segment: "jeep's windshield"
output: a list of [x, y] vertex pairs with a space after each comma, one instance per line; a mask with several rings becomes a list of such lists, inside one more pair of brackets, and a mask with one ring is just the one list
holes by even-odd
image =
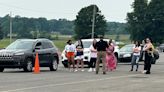
[[9, 45], [6, 49], [9, 50], [21, 49], [25, 49], [26, 50], [32, 49], [33, 45], [34, 42], [32, 41], [28, 41], [18, 40]]

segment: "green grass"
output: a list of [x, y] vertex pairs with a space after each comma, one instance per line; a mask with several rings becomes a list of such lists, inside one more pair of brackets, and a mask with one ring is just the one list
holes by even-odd
[[[119, 35], [120, 37], [119, 36], [119, 41], [121, 41], [128, 44], [129, 43], [131, 42], [129, 38], [130, 38], [130, 35]], [[107, 38], [116, 40], [116, 36], [118, 35], [106, 35], [105, 37]]]
[[[58, 38], [59, 36], [59, 40], [53, 40], [54, 44], [58, 47], [60, 51], [64, 51], [63, 50], [66, 44], [67, 40], [71, 39], [74, 40], [69, 36], [59, 35]], [[0, 40], [0, 48], [4, 48], [10, 44], [10, 40], [8, 38]], [[129, 36], [130, 35], [120, 35], [119, 41], [121, 41], [127, 44], [130, 43]], [[116, 36], [117, 35], [106, 35], [106, 38], [110, 38], [115, 40]], [[15, 40], [14, 38], [13, 42]]]
[[4, 39], [0, 40], [0, 48], [4, 48], [10, 44], [10, 39]]
[[57, 47], [60, 51], [64, 51], [63, 50], [66, 44], [66, 40], [55, 40], [53, 41], [55, 45], [56, 47], [57, 45]]

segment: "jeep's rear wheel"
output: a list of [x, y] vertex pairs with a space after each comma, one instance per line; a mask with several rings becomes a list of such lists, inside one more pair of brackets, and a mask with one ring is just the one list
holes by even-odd
[[0, 67], [0, 72], [3, 72], [4, 70], [4, 68]]
[[58, 65], [57, 60], [58, 59], [54, 58], [51, 63], [50, 67], [50, 71], [56, 71], [58, 69]]
[[33, 66], [32, 59], [28, 58], [26, 60], [26, 65], [24, 67], [24, 71], [27, 72], [32, 72]]

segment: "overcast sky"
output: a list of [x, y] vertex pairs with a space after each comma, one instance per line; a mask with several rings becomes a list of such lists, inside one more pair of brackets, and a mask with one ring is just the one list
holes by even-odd
[[11, 10], [12, 12], [12, 16], [19, 15], [25, 17], [23, 16], [30, 17], [36, 17], [36, 18], [40, 17], [44, 17], [48, 19], [54, 19], [65, 18], [70, 20], [74, 20], [75, 19], [78, 12], [81, 8], [88, 6], [92, 4], [96, 4], [99, 8], [101, 10], [102, 14], [104, 14], [107, 21], [126, 22], [126, 16], [127, 12], [131, 12], [132, 11], [131, 4], [132, 4], [134, 0], [0, 0], [0, 15], [1, 17], [6, 15], [7, 13], [8, 15]]

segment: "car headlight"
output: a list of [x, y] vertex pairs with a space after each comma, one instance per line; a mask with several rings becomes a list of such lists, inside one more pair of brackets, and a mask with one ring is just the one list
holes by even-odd
[[131, 57], [131, 54], [124, 54], [123, 57]]
[[18, 55], [24, 55], [24, 52], [19, 52], [21, 53], [17, 53], [13, 54], [17, 56]]

